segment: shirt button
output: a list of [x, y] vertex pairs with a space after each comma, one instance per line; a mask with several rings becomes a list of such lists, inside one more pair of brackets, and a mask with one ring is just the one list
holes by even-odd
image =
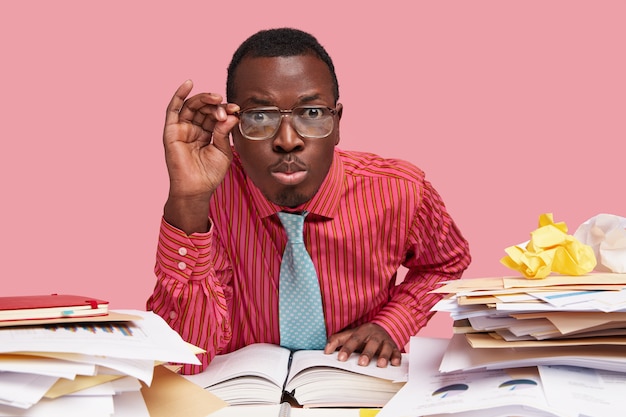
[[175, 319], [176, 319], [178, 315], [175, 311], [171, 311], [169, 314], [170, 319], [174, 320]]
[[178, 263], [178, 267], [181, 271], [186, 269], [187, 266], [186, 263], [181, 261], [181, 262]]
[[184, 247], [180, 247], [178, 251], [178, 253], [182, 256], [186, 256], [188, 252], [187, 250], [188, 249]]

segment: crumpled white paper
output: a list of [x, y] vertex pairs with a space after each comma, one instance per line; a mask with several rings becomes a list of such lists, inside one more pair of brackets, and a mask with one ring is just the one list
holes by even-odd
[[597, 265], [595, 269], [599, 271], [619, 273], [626, 273], [626, 218], [615, 215], [602, 213], [589, 219], [579, 226], [573, 236], [583, 243], [589, 245], [593, 250], [597, 260]]

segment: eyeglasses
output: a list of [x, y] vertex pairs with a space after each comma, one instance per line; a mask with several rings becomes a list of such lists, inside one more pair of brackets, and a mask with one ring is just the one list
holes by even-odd
[[334, 117], [338, 112], [334, 109], [324, 106], [299, 106], [289, 110], [284, 110], [277, 107], [261, 107], [248, 109], [234, 114], [239, 117], [239, 128], [242, 135], [249, 140], [264, 140], [275, 136], [280, 126], [284, 116], [291, 115], [291, 122], [293, 127], [299, 135], [305, 138], [324, 138], [330, 135], [334, 126]]

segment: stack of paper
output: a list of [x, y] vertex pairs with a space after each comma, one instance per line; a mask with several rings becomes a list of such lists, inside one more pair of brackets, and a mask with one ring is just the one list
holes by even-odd
[[89, 318], [65, 318], [58, 320], [44, 320], [45, 325], [33, 320], [29, 325], [16, 326], [11, 322], [11, 326], [0, 326], [0, 416], [67, 417], [88, 415], [92, 417], [130, 416], [137, 417], [150, 415], [141, 390], [153, 384], [153, 376], [161, 364], [169, 362], [200, 364], [191, 347], [159, 317], [151, 312], [133, 311], [112, 312]]
[[462, 371], [443, 373], [437, 369], [448, 348], [448, 339], [413, 337], [410, 342], [409, 381], [383, 408], [376, 417], [492, 417], [513, 416], [536, 417], [598, 417], [621, 416], [626, 405], [626, 399], [623, 394], [626, 389], [626, 374], [617, 372], [570, 366], [543, 365], [520, 368]]
[[441, 364], [440, 370], [445, 372], [485, 368], [490, 369], [541, 364], [556, 365], [574, 365], [614, 371], [626, 372], [626, 274], [603, 273], [580, 276], [552, 276], [538, 280], [531, 280], [519, 277], [503, 278], [465, 279], [448, 283], [434, 292], [448, 294], [432, 309], [449, 313], [454, 320], [454, 335]]

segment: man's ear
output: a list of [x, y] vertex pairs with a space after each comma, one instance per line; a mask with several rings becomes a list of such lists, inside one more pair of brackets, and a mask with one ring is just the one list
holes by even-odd
[[340, 102], [336, 104], [337, 118], [337, 127], [336, 125], [337, 132], [335, 144], [335, 146], [339, 144], [340, 140], [340, 131], [339, 126], [343, 111], [343, 106]]

